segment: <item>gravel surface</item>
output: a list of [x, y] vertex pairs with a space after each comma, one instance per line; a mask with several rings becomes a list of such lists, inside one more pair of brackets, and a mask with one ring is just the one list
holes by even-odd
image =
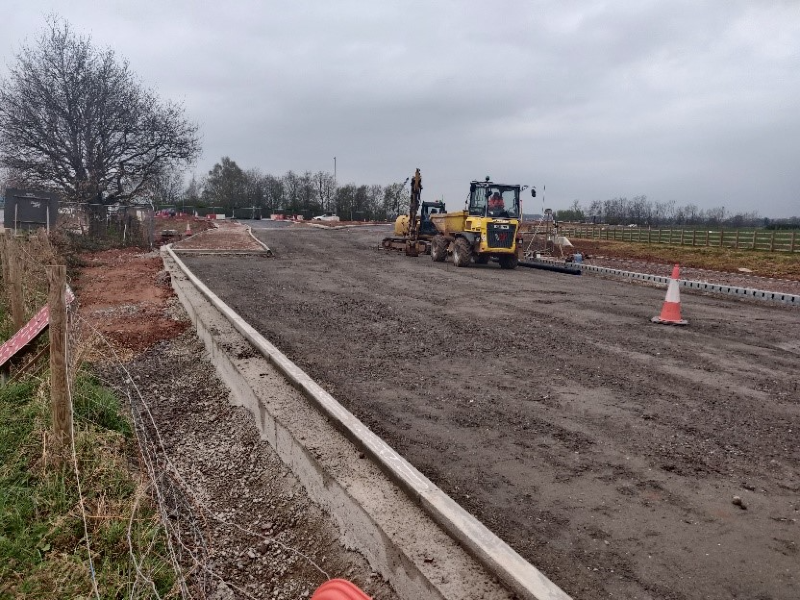
[[276, 259], [211, 256], [186, 257], [186, 262], [213, 290], [412, 463], [575, 598], [726, 598], [798, 599], [800, 456], [797, 443], [800, 420], [797, 368], [800, 358], [800, 321], [797, 310], [692, 294], [682, 295], [686, 329], [650, 324], [664, 300], [664, 290], [601, 278], [523, 269], [502, 272], [496, 264], [460, 269], [422, 257], [414, 259], [378, 250], [384, 228], [328, 231], [290, 227], [256, 234], [276, 252]]
[[[354, 581], [375, 598], [394, 600], [397, 596], [370, 568], [362, 556], [342, 547], [338, 528], [308, 498], [294, 476], [260, 438], [251, 413], [231, 405], [228, 390], [220, 383], [203, 347], [174, 294], [160, 254], [131, 249], [106, 251], [83, 256], [79, 275], [72, 283], [80, 303], [80, 315], [87, 329], [101, 334], [106, 342], [89, 356], [102, 379], [119, 389], [121, 397], [134, 397], [134, 408], [146, 430], [139, 436], [144, 456], [153, 457], [177, 552], [189, 574], [190, 597], [220, 600], [263, 598], [294, 600], [307, 597], [328, 577], [343, 577]], [[240, 226], [239, 243], [255, 243]], [[218, 239], [229, 242], [230, 235]]]
[[247, 227], [236, 222], [222, 221], [215, 221], [215, 227], [183, 239], [174, 244], [175, 250], [193, 250], [211, 248], [218, 250], [244, 250], [263, 251], [264, 249], [253, 237], [249, 235]]
[[[174, 528], [177, 550], [189, 574], [189, 589], [193, 597], [227, 600], [246, 598], [293, 600], [309, 597], [320, 584], [332, 577], [343, 577], [355, 582], [376, 599], [396, 599], [394, 592], [372, 571], [362, 556], [341, 547], [338, 532], [323, 513], [309, 500], [302, 486], [259, 436], [251, 412], [229, 404], [227, 389], [220, 383], [192, 329], [173, 339], [160, 342], [125, 366], [142, 399], [134, 404], [140, 420], [146, 424], [145, 452], [151, 454], [161, 466], [160, 488], [169, 506], [170, 527]], [[110, 364], [96, 367], [103, 378], [124, 391], [134, 390], [124, 373]], [[173, 463], [181, 477], [173, 476], [167, 462]], [[183, 309], [175, 304], [172, 311], [182, 315]]]

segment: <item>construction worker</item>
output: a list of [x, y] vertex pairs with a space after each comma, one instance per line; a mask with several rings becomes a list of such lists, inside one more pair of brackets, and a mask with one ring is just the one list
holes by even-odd
[[504, 202], [499, 192], [495, 191], [490, 197], [488, 201], [488, 211], [490, 216], [504, 216], [502, 215], [505, 211]]

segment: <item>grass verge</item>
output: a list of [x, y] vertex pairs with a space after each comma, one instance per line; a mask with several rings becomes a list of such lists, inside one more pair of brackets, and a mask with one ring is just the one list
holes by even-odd
[[[72, 459], [57, 467], [49, 460], [47, 443], [50, 421], [48, 385], [36, 380], [27, 380], [0, 387], [0, 599], [95, 598], [80, 501]], [[170, 597], [176, 576], [166, 555], [165, 533], [149, 496], [147, 483], [135, 473], [136, 442], [131, 426], [116, 397], [89, 375], [80, 373], [73, 387], [75, 449], [95, 577], [100, 598], [141, 598]], [[136, 570], [132, 556], [136, 557], [140, 570]]]

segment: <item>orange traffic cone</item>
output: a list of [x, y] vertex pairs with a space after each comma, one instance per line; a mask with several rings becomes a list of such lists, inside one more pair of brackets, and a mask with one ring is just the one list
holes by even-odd
[[190, 223], [187, 222], [185, 234], [185, 237], [191, 236], [192, 234]]
[[342, 579], [334, 579], [326, 582], [316, 589], [310, 600], [372, 600], [365, 593], [352, 583]]
[[660, 316], [654, 317], [650, 320], [655, 323], [677, 325], [687, 325], [688, 321], [681, 319], [679, 285], [678, 281], [679, 277], [679, 265], [675, 263], [668, 287], [666, 297]]

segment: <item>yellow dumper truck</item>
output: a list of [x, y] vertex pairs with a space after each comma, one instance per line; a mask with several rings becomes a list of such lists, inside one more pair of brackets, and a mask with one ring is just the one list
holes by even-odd
[[[466, 210], [431, 215], [430, 220], [438, 232], [431, 241], [431, 257], [436, 262], [444, 262], [448, 255], [452, 255], [454, 266], [464, 267], [473, 263], [484, 264], [494, 257], [503, 269], [515, 269], [518, 263], [518, 253], [521, 242], [519, 227], [521, 218], [520, 205], [520, 195], [528, 186], [496, 184], [487, 177], [485, 181], [472, 181]], [[531, 196], [536, 197], [535, 189], [531, 189]]]

